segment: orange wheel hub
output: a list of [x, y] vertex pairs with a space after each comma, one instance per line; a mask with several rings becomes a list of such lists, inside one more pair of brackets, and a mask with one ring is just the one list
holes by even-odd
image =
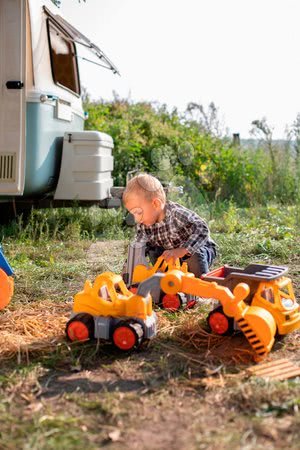
[[213, 332], [217, 334], [223, 334], [227, 332], [229, 328], [229, 323], [228, 319], [225, 315], [220, 312], [215, 312], [214, 314], [213, 312], [209, 318], [209, 325], [212, 331]]
[[131, 292], [134, 294], [136, 294], [138, 289], [138, 287], [132, 286], [134, 287], [130, 287], [129, 290]]
[[136, 344], [136, 336], [133, 330], [130, 328], [126, 326], [119, 326], [121, 327], [116, 328], [113, 334], [113, 341], [116, 346], [122, 350], [129, 350], [133, 348]]
[[179, 309], [181, 305], [181, 304], [180, 300], [178, 296], [173, 294], [166, 294], [162, 299], [162, 304], [163, 308], [168, 310], [175, 311]]
[[72, 342], [77, 340], [81, 341], [89, 339], [89, 330], [87, 326], [82, 322], [77, 320], [75, 320], [68, 325], [67, 332], [68, 336]]

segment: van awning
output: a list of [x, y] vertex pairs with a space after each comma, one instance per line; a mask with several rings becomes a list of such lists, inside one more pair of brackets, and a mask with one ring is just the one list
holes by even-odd
[[120, 75], [119, 71], [115, 66], [98, 46], [94, 44], [85, 36], [63, 18], [60, 15], [54, 14], [45, 6], [43, 6], [43, 9], [46, 14], [58, 28], [62, 30], [69, 38], [69, 40], [76, 44], [82, 45], [89, 50], [101, 60], [102, 64], [96, 63], [95, 62], [82, 57], [81, 59], [100, 65], [100, 66], [113, 71], [113, 73]]

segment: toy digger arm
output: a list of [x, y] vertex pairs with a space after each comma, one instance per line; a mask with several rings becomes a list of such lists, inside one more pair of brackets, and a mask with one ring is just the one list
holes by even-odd
[[147, 298], [146, 297], [151, 293], [152, 289], [156, 288], [161, 287], [161, 283], [162, 279], [166, 276], [162, 273], [158, 273], [139, 284], [137, 292], [137, 295]]
[[[159, 257], [153, 266], [148, 262], [145, 255], [146, 251], [146, 244], [142, 242], [134, 242], [129, 245], [128, 249], [128, 253], [126, 262], [122, 271], [122, 275], [127, 287], [132, 285], [134, 283], [140, 282], [144, 279], [149, 277], [151, 273], [155, 273], [159, 270], [164, 273], [168, 268], [175, 268], [180, 269], [180, 263], [179, 259], [171, 264], [166, 262], [162, 256]], [[184, 265], [181, 270], [187, 271], [187, 267], [183, 269]]]
[[226, 287], [221, 286], [214, 282], [209, 282], [196, 278], [188, 276], [177, 270], [171, 270], [161, 280], [161, 289], [168, 294], [175, 294], [180, 292], [207, 298], [213, 298], [219, 300], [223, 307], [225, 314], [231, 317], [234, 317], [240, 313], [244, 308], [246, 304], [242, 301], [249, 295], [249, 287], [246, 283], [241, 283], [236, 286], [233, 293]]
[[143, 297], [147, 297], [154, 288], [160, 287], [166, 294], [175, 294], [179, 292], [209, 298], [213, 298], [219, 300], [223, 307], [224, 311], [228, 316], [235, 317], [239, 311], [239, 305], [245, 299], [249, 293], [249, 286], [243, 283], [236, 286], [233, 294], [228, 288], [221, 286], [214, 282], [209, 282], [196, 278], [184, 275], [180, 270], [173, 270], [166, 273], [157, 273], [152, 276], [141, 283], [138, 288], [137, 294]]

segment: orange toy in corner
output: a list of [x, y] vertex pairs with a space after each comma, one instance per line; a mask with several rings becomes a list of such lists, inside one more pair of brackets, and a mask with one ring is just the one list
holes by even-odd
[[14, 289], [13, 271], [5, 257], [0, 246], [0, 310], [6, 307], [9, 303], [12, 297]]
[[7, 275], [4, 271], [4, 270], [0, 269], [0, 310], [4, 309], [9, 303], [12, 297], [14, 288], [14, 283], [13, 278]]

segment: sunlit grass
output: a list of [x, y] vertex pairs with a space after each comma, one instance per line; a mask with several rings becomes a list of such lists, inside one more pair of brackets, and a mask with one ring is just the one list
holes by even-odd
[[[145, 429], [155, 431], [160, 424], [160, 434], [169, 420], [174, 421], [174, 427], [189, 435], [190, 448], [244, 448], [255, 449], [263, 448], [266, 439], [278, 450], [287, 439], [289, 448], [296, 449], [299, 442], [299, 411], [300, 386], [298, 381], [280, 383], [238, 378], [243, 366], [226, 361], [222, 352], [222, 345], [205, 342], [205, 335], [196, 335], [198, 346], [184, 346], [179, 339], [186, 339], [189, 333], [188, 325], [194, 321], [204, 326], [207, 307], [199, 305], [197, 309], [177, 314], [159, 311], [161, 333], [152, 344], [130, 355], [120, 355], [108, 344], [92, 342], [71, 345], [64, 339], [64, 324], [53, 341], [48, 335], [40, 350], [36, 351], [38, 342], [0, 363], [0, 449], [98, 449], [106, 445], [110, 448], [129, 448], [132, 439]], [[47, 330], [51, 329], [51, 320], [61, 319], [58, 314], [68, 315], [73, 295], [81, 289], [87, 278], [94, 279], [96, 274], [108, 269], [119, 273], [126, 256], [126, 244], [133, 236], [133, 229], [124, 222], [125, 212], [120, 210], [112, 212], [90, 209], [35, 211], [26, 223], [19, 221], [1, 228], [2, 244], [6, 255], [15, 272], [15, 293], [11, 304], [1, 313], [3, 318], [7, 312], [21, 316], [36, 311], [39, 318], [39, 327], [43, 326], [43, 310], [47, 319]], [[201, 205], [194, 208], [209, 222], [212, 235], [219, 247], [219, 255], [215, 265], [227, 264], [244, 266], [252, 262], [288, 265], [295, 277], [293, 281], [298, 294], [300, 270], [296, 272], [300, 260], [299, 219], [297, 206], [272, 206], [243, 209], [230, 203], [218, 205]], [[98, 240], [106, 241], [97, 261], [91, 264], [87, 258], [89, 247]], [[290, 341], [278, 348], [297, 360], [299, 356], [297, 339], [292, 336]], [[270, 429], [275, 430], [272, 438], [267, 437]], [[230, 338], [224, 338], [229, 346], [233, 348]], [[220, 384], [210, 385], [210, 377]], [[281, 419], [287, 420], [288, 428], [282, 423]], [[264, 421], [273, 419], [272, 425]], [[189, 448], [181, 443], [181, 448]]]

